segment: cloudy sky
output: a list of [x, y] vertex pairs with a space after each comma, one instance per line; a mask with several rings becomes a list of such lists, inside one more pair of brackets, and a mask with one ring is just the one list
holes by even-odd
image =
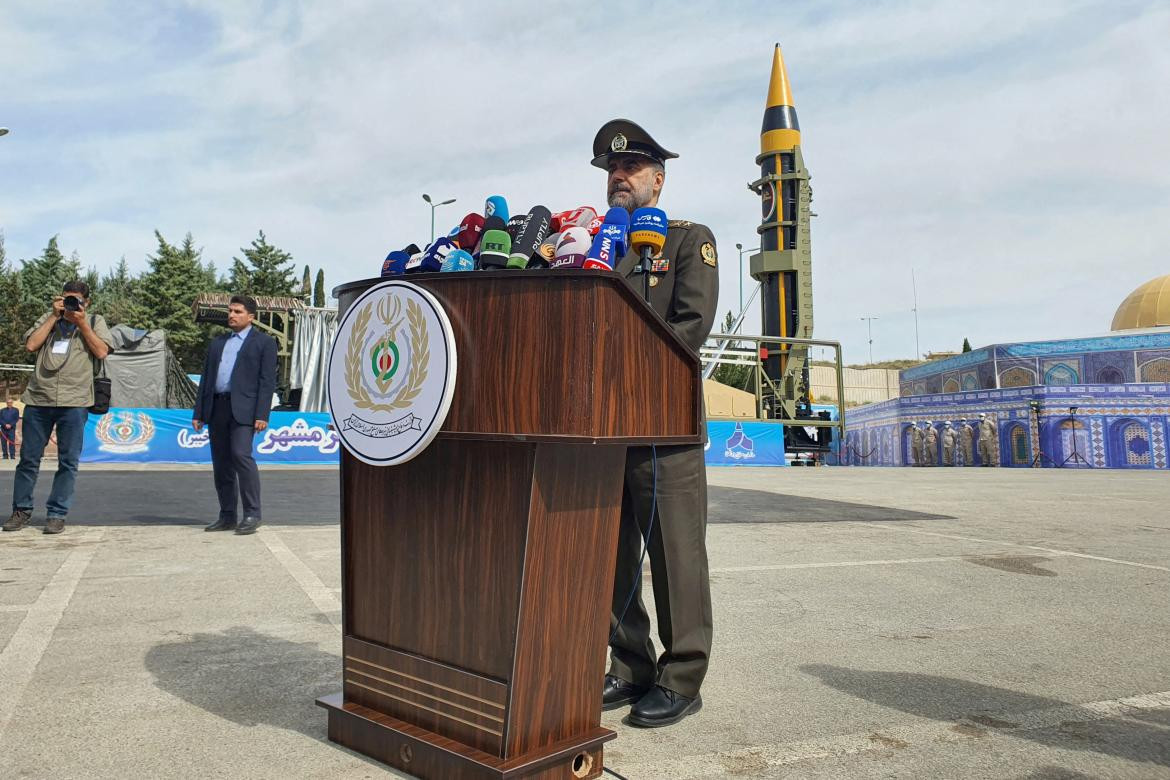
[[[610, 117], [632, 117], [682, 157], [670, 164], [662, 206], [670, 216], [708, 223], [720, 242], [721, 313], [739, 306], [738, 242], [755, 247], [758, 201], [750, 192], [773, 45], [781, 42], [791, 78], [814, 190], [813, 247], [816, 335], [844, 342], [847, 363], [867, 359], [865, 316], [872, 316], [875, 359], [911, 357], [915, 350], [911, 269], [917, 278], [921, 351], [953, 349], [967, 336], [973, 344], [1102, 333], [1127, 292], [1170, 269], [1170, 8], [1163, 2], [590, 3], [270, 2], [14, 2], [0, 6], [0, 125], [12, 129], [0, 142], [0, 221], [11, 260], [36, 256], [54, 233], [87, 264], [105, 270], [123, 255], [136, 271], [154, 246], [153, 229], [176, 241], [189, 231], [221, 270], [261, 229], [299, 263], [324, 267], [330, 284], [375, 275], [387, 250], [428, 238], [430, 213], [420, 193], [459, 200], [438, 212], [442, 230], [498, 192], [517, 208], [604, 206], [604, 175], [588, 164], [593, 134]], [[746, 330], [758, 333], [759, 316], [752, 313]]]

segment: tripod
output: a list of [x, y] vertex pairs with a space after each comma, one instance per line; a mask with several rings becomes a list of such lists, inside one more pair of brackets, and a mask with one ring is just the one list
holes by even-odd
[[1072, 452], [1061, 462], [1060, 467], [1066, 466], [1070, 461], [1075, 465], [1082, 464], [1085, 466], [1090, 466], [1089, 462], [1079, 454], [1078, 449], [1077, 425], [1076, 417], [1077, 407], [1070, 407], [1071, 423], [1070, 428], [1073, 447]]
[[1044, 452], [1042, 448], [1043, 444], [1042, 432], [1040, 418], [1040, 410], [1039, 406], [1033, 406], [1032, 409], [1034, 415], [1037, 438], [1037, 451], [1029, 466], [1033, 468], [1039, 467], [1043, 468], [1043, 460], [1047, 459], [1050, 465], [1055, 467], [1056, 465], [1052, 458]]

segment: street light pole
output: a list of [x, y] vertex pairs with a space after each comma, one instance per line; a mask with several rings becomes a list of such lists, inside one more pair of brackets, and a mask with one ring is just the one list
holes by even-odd
[[861, 317], [861, 321], [867, 321], [868, 333], [869, 359], [869, 363], [873, 365], [873, 359], [872, 346], [873, 342], [872, 335], [872, 321], [879, 319], [880, 318], [872, 316], [870, 317]]
[[922, 356], [920, 351], [919, 336], [918, 311], [916, 289], [916, 280], [913, 267], [911, 270], [912, 278], [913, 310], [915, 325], [915, 329], [916, 351], [915, 360], [919, 360]]
[[743, 256], [745, 251], [756, 251], [760, 248], [758, 247], [745, 250], [741, 243], [736, 243], [736, 247], [739, 252], [739, 308], [742, 313], [744, 304], [743, 299]]
[[431, 232], [430, 243], [434, 242], [435, 211], [437, 207], [446, 205], [456, 202], [454, 198], [444, 201], [438, 203], [434, 203], [429, 195], [423, 192], [422, 197], [430, 206], [431, 210]]

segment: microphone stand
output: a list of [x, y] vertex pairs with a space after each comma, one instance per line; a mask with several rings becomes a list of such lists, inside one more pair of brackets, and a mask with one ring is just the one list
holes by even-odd
[[648, 246], [643, 246], [641, 250], [640, 271], [643, 275], [643, 284], [644, 300], [648, 305], [650, 301], [651, 256], [653, 249]]

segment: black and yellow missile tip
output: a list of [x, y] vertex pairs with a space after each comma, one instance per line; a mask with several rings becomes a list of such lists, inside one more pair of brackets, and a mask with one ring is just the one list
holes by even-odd
[[776, 44], [774, 51], [767, 101], [761, 132], [761, 154], [790, 150], [800, 144], [800, 130], [790, 84], [779, 44]]

